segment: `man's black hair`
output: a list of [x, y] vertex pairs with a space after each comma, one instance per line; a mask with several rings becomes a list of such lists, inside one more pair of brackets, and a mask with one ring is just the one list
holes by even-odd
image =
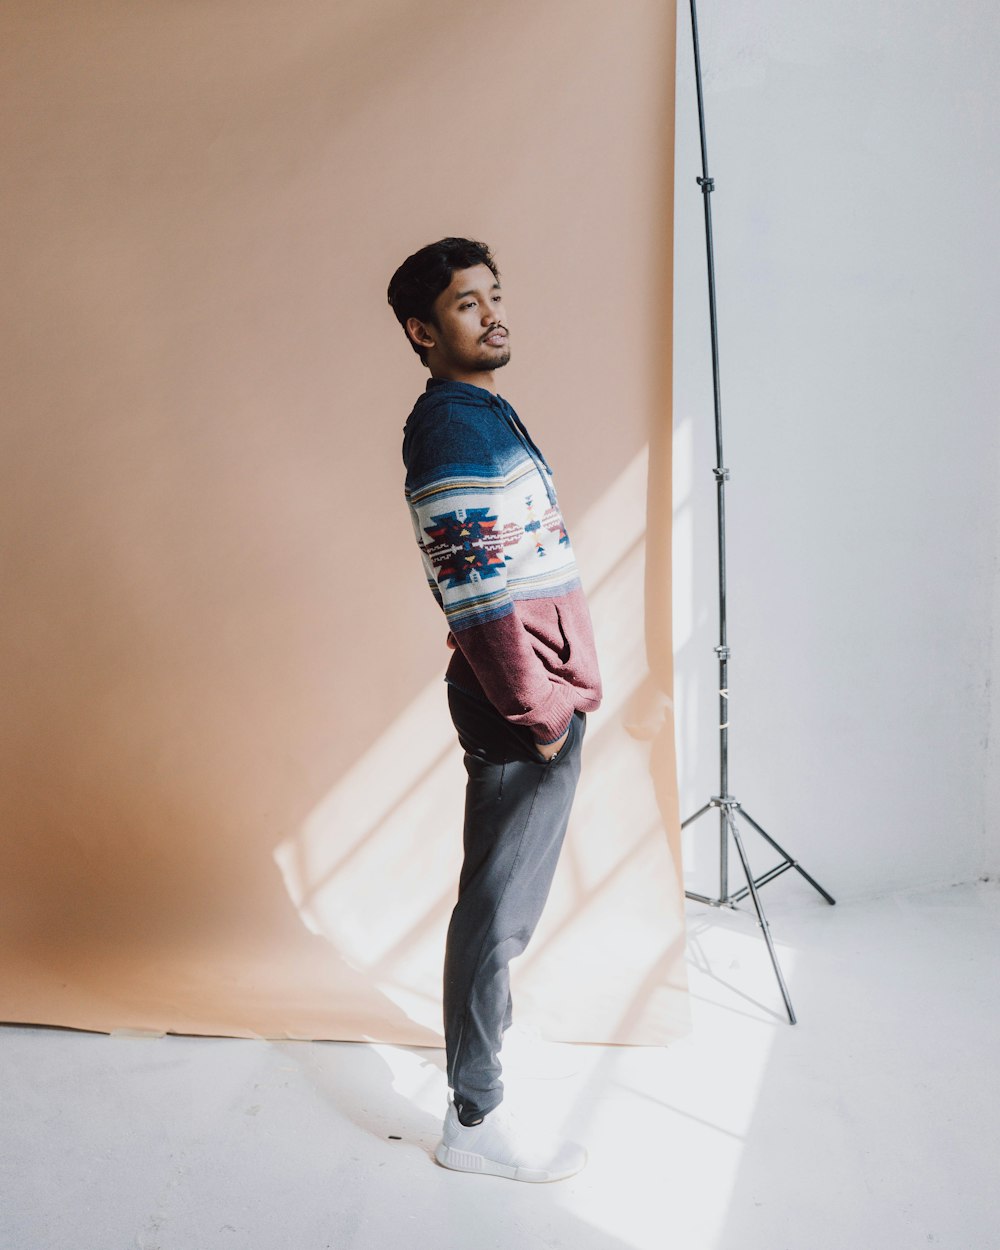
[[408, 257], [392, 276], [387, 291], [388, 301], [411, 346], [419, 355], [423, 364], [427, 364], [427, 351], [415, 343], [405, 329], [407, 319], [413, 317], [439, 328], [434, 316], [434, 300], [449, 286], [454, 272], [481, 264], [488, 266], [499, 282], [500, 274], [490, 250], [485, 243], [462, 238], [449, 237], [428, 245]]

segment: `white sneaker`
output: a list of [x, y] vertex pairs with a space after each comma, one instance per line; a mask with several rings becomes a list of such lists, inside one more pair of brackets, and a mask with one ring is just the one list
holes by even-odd
[[481, 1123], [470, 1127], [461, 1125], [453, 1101], [445, 1118], [442, 1138], [435, 1151], [436, 1162], [450, 1169], [500, 1176], [515, 1180], [536, 1183], [556, 1181], [573, 1175], [583, 1168], [587, 1160], [586, 1150], [576, 1143], [546, 1140], [516, 1121], [507, 1107], [502, 1104], [486, 1116]]

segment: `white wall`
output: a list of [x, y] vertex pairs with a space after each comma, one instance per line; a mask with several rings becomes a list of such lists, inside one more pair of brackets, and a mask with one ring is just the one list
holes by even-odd
[[[992, 2], [904, 0], [808, 5], [796, 0], [719, 0], [699, 7], [718, 287], [729, 545], [731, 792], [839, 898], [925, 883], [966, 880], [1000, 868], [1000, 714], [990, 700], [991, 621], [1000, 646], [998, 475], [998, 189], [995, 122], [1000, 95], [995, 69], [1000, 12]], [[688, 5], [681, 3], [678, 36], [675, 365], [675, 568], [678, 737], [683, 815], [717, 792], [714, 445], [700, 164]], [[690, 882], [710, 886], [717, 842], [715, 816], [685, 835]]]

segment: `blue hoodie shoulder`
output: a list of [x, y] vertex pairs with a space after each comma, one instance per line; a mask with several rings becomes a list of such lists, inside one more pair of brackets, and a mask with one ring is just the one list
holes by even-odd
[[424, 394], [419, 397], [405, 424], [402, 452], [406, 473], [407, 492], [421, 489], [441, 477], [467, 474], [482, 477], [503, 477], [527, 456], [526, 449], [505, 415], [502, 403], [488, 391], [470, 384], [430, 378]]

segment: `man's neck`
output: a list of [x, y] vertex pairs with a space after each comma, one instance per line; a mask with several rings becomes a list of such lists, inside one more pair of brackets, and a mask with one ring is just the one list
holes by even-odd
[[497, 389], [494, 370], [486, 371], [465, 372], [431, 367], [430, 372], [433, 379], [456, 381], [479, 387], [497, 395]]

